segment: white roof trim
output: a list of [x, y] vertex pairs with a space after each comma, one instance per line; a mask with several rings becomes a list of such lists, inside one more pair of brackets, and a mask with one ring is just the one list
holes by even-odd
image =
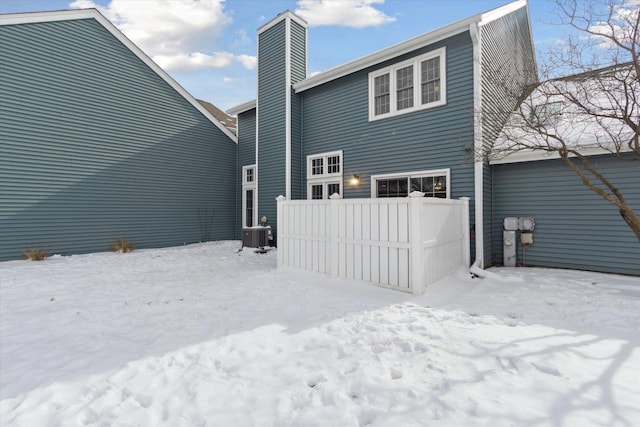
[[256, 100], [252, 100], [239, 105], [233, 107], [227, 110], [226, 113], [230, 115], [236, 115], [256, 108]]
[[237, 137], [208, 111], [190, 94], [139, 48], [132, 42], [106, 18], [97, 9], [79, 9], [75, 10], [53, 11], [29, 13], [8, 14], [0, 15], [0, 25], [10, 25], [35, 23], [87, 19], [94, 19], [97, 21], [167, 83], [195, 108], [217, 127], [237, 145]]
[[289, 10], [286, 10], [278, 15], [278, 16], [265, 24], [259, 28], [258, 27], [257, 33], [258, 35], [279, 23], [287, 18], [289, 18], [296, 22], [305, 28], [307, 28], [307, 22], [303, 19]]
[[[499, 159], [490, 160], [489, 163], [491, 165], [516, 163], [545, 160], [560, 159], [560, 154], [556, 151], [549, 152], [542, 150], [526, 150], [524, 149], [505, 156]], [[580, 149], [580, 154], [586, 156], [591, 156], [608, 154], [612, 154], [612, 152], [603, 148], [594, 147], [586, 149], [584, 148]], [[569, 157], [576, 157], [570, 154]]]
[[436, 29], [365, 56], [348, 62], [342, 65], [335, 67], [294, 84], [293, 87], [297, 93], [301, 92], [371, 66], [410, 52], [463, 32], [468, 31], [471, 24], [485, 24], [506, 15], [527, 5], [526, 0], [518, 0], [491, 11], [473, 16]]

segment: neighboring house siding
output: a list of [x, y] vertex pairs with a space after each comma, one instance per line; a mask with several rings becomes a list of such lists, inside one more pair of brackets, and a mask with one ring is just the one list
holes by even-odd
[[[542, 161], [499, 165], [493, 165], [494, 198], [493, 247], [494, 263], [502, 264], [502, 223], [505, 216], [531, 216], [535, 219], [534, 242], [526, 251], [526, 264], [532, 266], [544, 266], [640, 275], [640, 244], [619, 214], [617, 209], [585, 186], [577, 175], [559, 160]], [[636, 212], [640, 212], [640, 193], [637, 186], [640, 181], [640, 170], [635, 162], [623, 162], [610, 156], [590, 157], [590, 162], [619, 188]], [[518, 261], [522, 263], [522, 252], [520, 248]]]
[[285, 195], [285, 157], [286, 151], [285, 98], [289, 92], [286, 87], [285, 72], [285, 21], [281, 21], [259, 35], [258, 68], [258, 102], [257, 109], [259, 128], [257, 137], [258, 145], [258, 217], [267, 216], [274, 228], [277, 213], [275, 198], [280, 195]]
[[[474, 180], [473, 154], [465, 152], [465, 145], [473, 144], [473, 55], [471, 41], [468, 33], [464, 33], [382, 64], [341, 78], [303, 92], [304, 100], [303, 156], [336, 150], [343, 150], [344, 182], [344, 196], [349, 198], [356, 197], [371, 197], [371, 175], [447, 168], [451, 168], [451, 198], [471, 197], [473, 206]], [[446, 45], [447, 73], [447, 105], [418, 111], [371, 122], [368, 121], [368, 72], [436, 49]], [[352, 174], [360, 174], [361, 182], [356, 188], [348, 182]], [[470, 209], [472, 224], [474, 209]]]
[[526, 8], [522, 8], [514, 12], [481, 27], [481, 47], [482, 51], [481, 66], [482, 111], [478, 112], [482, 122], [483, 144], [492, 145], [509, 115], [513, 110], [526, 85], [532, 84], [537, 81], [537, 74], [535, 66], [535, 58]]
[[235, 186], [227, 179], [236, 172], [236, 145], [188, 102], [94, 19], [0, 26], [1, 85], [3, 91], [0, 112], [0, 260], [17, 258], [27, 246], [42, 247], [50, 253], [68, 254], [108, 250], [109, 243], [120, 237], [130, 239], [139, 248], [179, 245], [206, 240], [235, 238], [236, 213], [234, 208]]
[[[302, 158], [302, 104], [301, 95], [296, 95], [292, 89], [290, 90], [291, 102], [291, 199], [298, 199], [302, 198], [304, 182], [301, 178], [303, 169], [304, 162]], [[291, 19], [291, 83], [294, 84], [306, 78], [306, 28]]]

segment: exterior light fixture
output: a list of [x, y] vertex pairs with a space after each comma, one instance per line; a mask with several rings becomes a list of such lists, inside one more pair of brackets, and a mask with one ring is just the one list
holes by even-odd
[[351, 177], [350, 183], [352, 184], [350, 185], [359, 185], [360, 181], [360, 176], [355, 174]]

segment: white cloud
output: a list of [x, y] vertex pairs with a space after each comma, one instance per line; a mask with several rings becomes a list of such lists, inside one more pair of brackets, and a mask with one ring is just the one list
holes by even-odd
[[166, 70], [179, 71], [188, 71], [206, 69], [212, 69], [225, 68], [231, 65], [235, 56], [228, 52], [216, 52], [212, 54], [205, 54], [198, 52], [188, 54], [158, 55], [153, 57], [154, 61], [161, 67]]
[[[222, 68], [230, 66], [235, 58], [234, 54], [227, 52], [212, 52], [216, 40], [230, 23], [232, 19], [223, 11], [223, 0], [187, 0], [173, 1], [151, 0], [113, 0], [105, 7], [98, 6], [91, 0], [77, 0], [69, 5], [73, 8], [96, 7], [130, 39], [157, 63], [167, 71], [185, 71], [212, 68]], [[237, 57], [238, 61], [245, 65], [246, 59]]]
[[246, 55], [242, 54], [244, 55], [238, 55], [234, 58], [244, 66], [244, 67], [248, 69], [252, 69], [256, 67], [257, 61], [257, 60], [256, 56]]
[[599, 22], [589, 28], [589, 30], [604, 36], [595, 35], [592, 37], [599, 41], [601, 47], [606, 48], [617, 48], [616, 44], [613, 42], [612, 38], [630, 48], [635, 41], [637, 44], [637, 37], [634, 33], [637, 29], [637, 24], [640, 12], [640, 0], [622, 0], [617, 4], [615, 4], [611, 18], [607, 21]]
[[383, 0], [298, 0], [298, 9], [294, 12], [306, 20], [310, 26], [333, 25], [358, 28], [362, 28], [372, 26], [379, 26], [397, 20], [393, 17], [390, 17], [372, 5], [385, 3]]

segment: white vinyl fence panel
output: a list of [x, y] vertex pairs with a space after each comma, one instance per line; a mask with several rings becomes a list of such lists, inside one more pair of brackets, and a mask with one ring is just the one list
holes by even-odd
[[469, 266], [469, 239], [468, 198], [457, 200], [424, 198], [421, 193], [413, 193], [410, 198], [364, 199], [342, 199], [336, 195], [330, 200], [304, 200], [286, 201], [282, 196], [278, 198], [278, 264], [348, 278], [372, 282], [379, 285], [417, 294], [423, 293], [425, 286], [461, 268]]

